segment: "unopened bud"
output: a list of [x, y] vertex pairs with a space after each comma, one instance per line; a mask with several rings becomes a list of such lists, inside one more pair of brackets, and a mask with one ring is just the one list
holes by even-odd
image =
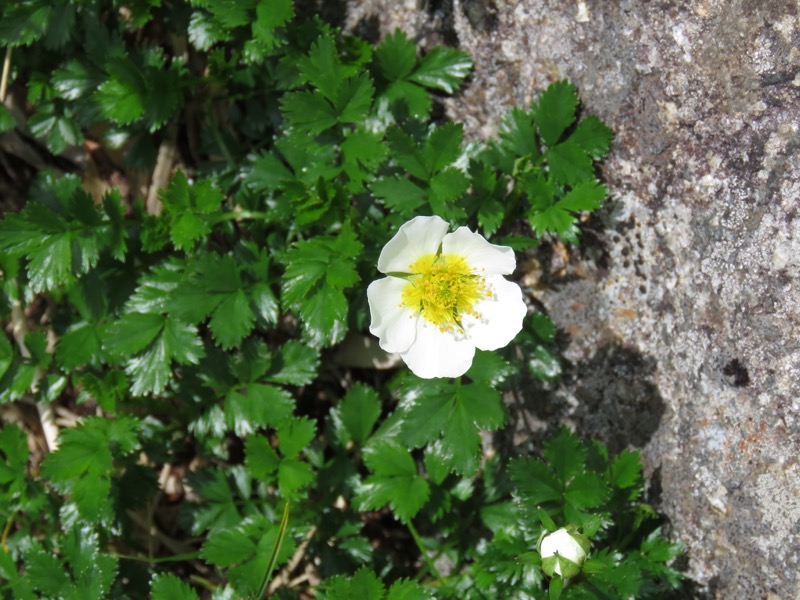
[[571, 531], [566, 528], [561, 528], [554, 532], [544, 535], [539, 544], [539, 550], [542, 560], [542, 570], [549, 576], [558, 575], [565, 579], [572, 577], [578, 574], [586, 558], [590, 545], [587, 536]]

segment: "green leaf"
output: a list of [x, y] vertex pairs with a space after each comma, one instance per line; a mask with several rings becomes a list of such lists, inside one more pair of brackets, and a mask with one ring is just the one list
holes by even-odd
[[539, 98], [533, 109], [533, 115], [544, 142], [550, 148], [556, 145], [564, 132], [574, 121], [578, 100], [573, 85], [565, 81], [552, 83]]
[[[83, 190], [81, 181], [75, 175], [66, 175], [58, 180], [47, 174], [38, 180], [32, 193], [34, 201], [28, 202], [22, 212], [7, 214], [0, 224], [0, 250], [16, 257], [26, 257], [28, 261], [27, 269], [32, 291], [38, 292], [55, 288], [60, 285], [72, 283], [78, 275], [85, 274], [96, 266], [104, 252], [113, 252], [114, 258], [121, 258], [120, 249], [124, 255], [124, 232], [120, 231], [121, 224], [112, 220], [108, 212], [97, 207], [90, 195]], [[109, 208], [114, 203], [109, 201]]]
[[27, 3], [22, 5], [15, 5], [7, 8], [0, 24], [0, 37], [8, 46], [15, 47], [28, 45], [44, 36], [51, 13], [51, 7], [37, 3]]
[[521, 502], [528, 510], [530, 515], [536, 515], [538, 506], [547, 502], [560, 501], [562, 497], [562, 488], [560, 483], [553, 475], [551, 471], [542, 461], [529, 457], [513, 459], [509, 464], [509, 475], [516, 488], [516, 494]]
[[555, 192], [553, 182], [546, 178], [544, 173], [538, 172], [528, 174], [524, 174], [521, 178], [519, 184], [521, 190], [528, 196], [528, 200], [531, 206], [531, 212], [529, 212], [529, 217], [537, 211], [541, 211], [552, 206], [555, 198]]
[[297, 340], [290, 340], [281, 346], [279, 353], [278, 371], [268, 376], [269, 380], [278, 383], [294, 385], [304, 385], [312, 382], [316, 376], [320, 360], [319, 351]]
[[123, 399], [127, 397], [129, 384], [128, 379], [121, 370], [112, 369], [106, 372], [101, 378], [90, 372], [81, 373], [78, 380], [82, 388], [78, 402], [83, 403], [90, 399], [95, 401], [105, 410], [111, 413], [115, 413], [118, 405]]
[[607, 568], [596, 574], [592, 578], [592, 583], [603, 595], [607, 596], [623, 598], [638, 597], [642, 581], [642, 575], [640, 570], [632, 561], [626, 562], [612, 563]]
[[555, 436], [551, 438], [545, 443], [544, 456], [563, 485], [571, 478], [584, 470], [587, 454], [585, 449], [577, 437], [566, 428], [562, 427]]
[[527, 366], [533, 376], [542, 381], [548, 381], [556, 379], [561, 376], [562, 372], [561, 364], [558, 356], [543, 346], [539, 345], [533, 351], [528, 354]]
[[545, 314], [536, 312], [528, 318], [528, 322], [535, 333], [543, 342], [551, 342], [555, 339], [556, 329], [554, 322], [548, 317]]
[[137, 397], [149, 393], [160, 393], [167, 385], [171, 377], [171, 364], [173, 360], [179, 364], [185, 365], [197, 363], [204, 353], [202, 343], [197, 336], [197, 331], [194, 326], [181, 323], [169, 317], [162, 317], [163, 326], [154, 341], [141, 353], [129, 359], [126, 364], [126, 372], [132, 379], [131, 393]]
[[278, 488], [280, 495], [288, 500], [294, 500], [298, 498], [296, 492], [310, 485], [314, 480], [315, 475], [311, 465], [306, 462], [292, 458], [282, 460], [278, 468]]
[[370, 109], [374, 92], [374, 88], [371, 81], [366, 73], [362, 73], [353, 78], [345, 80], [342, 84], [336, 99], [337, 120], [341, 123], [358, 123], [365, 119]]
[[[199, 323], [210, 315], [209, 328], [218, 344], [225, 349], [238, 345], [252, 331], [258, 316], [270, 323], [276, 319], [276, 301], [268, 283], [267, 261], [241, 248], [246, 254], [220, 256], [213, 253], [203, 253], [188, 266], [186, 275], [166, 301], [166, 310], [179, 319], [192, 323]], [[253, 281], [253, 271], [262, 281]]]
[[108, 79], [100, 85], [94, 96], [105, 116], [120, 125], [126, 125], [140, 118], [144, 114], [147, 93], [146, 89], [148, 84], [144, 76], [134, 63], [126, 57], [116, 56], [109, 60], [105, 67], [109, 75]]
[[372, 510], [381, 508], [388, 503], [396, 516], [403, 521], [407, 521], [416, 515], [426, 502], [430, 493], [430, 485], [417, 473], [417, 467], [408, 450], [392, 442], [380, 441], [364, 449], [364, 460], [368, 467], [373, 472], [358, 488], [355, 500], [361, 510]]
[[609, 496], [609, 491], [602, 477], [596, 473], [588, 472], [577, 474], [566, 486], [564, 493], [565, 500], [577, 510], [583, 510], [596, 507], [602, 505]]
[[557, 203], [556, 207], [571, 212], [590, 211], [598, 208], [605, 197], [607, 192], [606, 188], [594, 180], [580, 182]]
[[426, 383], [422, 387], [406, 389], [401, 406], [403, 418], [402, 431], [403, 439], [413, 447], [436, 440], [442, 434], [442, 451], [457, 472], [470, 476], [477, 468], [481, 429], [491, 430], [500, 427], [505, 420], [505, 415], [500, 394], [490, 386], [479, 382], [456, 387], [448, 383]]
[[532, 114], [517, 107], [514, 107], [504, 115], [498, 130], [499, 140], [497, 144], [501, 151], [511, 157], [516, 158], [528, 156], [535, 160], [541, 154]]
[[85, 321], [81, 321], [70, 326], [64, 334], [59, 339], [56, 351], [56, 356], [60, 365], [68, 372], [90, 363], [97, 364], [101, 356], [101, 342], [99, 332], [94, 325]]
[[614, 487], [620, 489], [639, 488], [642, 483], [642, 469], [640, 453], [638, 450], [628, 450], [626, 449], [614, 458], [611, 469], [611, 482]]
[[662, 528], [658, 527], [643, 540], [640, 548], [643, 554], [651, 561], [666, 563], [676, 559], [680, 554], [682, 550], [681, 544], [674, 544], [670, 542], [662, 537], [663, 533]]
[[426, 194], [424, 190], [406, 178], [398, 175], [386, 177], [373, 182], [370, 186], [370, 189], [377, 198], [383, 199], [386, 206], [391, 210], [400, 212], [403, 214], [410, 214], [425, 203]]
[[416, 48], [413, 42], [409, 41], [402, 30], [396, 29], [394, 33], [387, 36], [379, 47], [375, 51], [375, 61], [379, 71], [384, 78], [389, 81], [397, 81], [403, 79], [410, 74], [416, 63]]
[[233, 529], [225, 529], [210, 533], [200, 552], [201, 558], [212, 564], [223, 567], [244, 561], [255, 553], [257, 546], [240, 527]]
[[197, 593], [187, 584], [183, 582], [174, 575], [166, 573], [154, 575], [151, 584], [151, 589], [150, 591], [152, 600], [199, 600]]
[[550, 176], [553, 181], [562, 184], [574, 185], [586, 180], [591, 180], [594, 176], [592, 158], [570, 138], [565, 141], [550, 148], [545, 155], [550, 167]]
[[100, 600], [107, 597], [117, 573], [117, 562], [116, 558], [99, 552], [99, 541], [97, 533], [89, 527], [76, 527], [61, 539], [64, 557], [71, 568], [74, 584], [69, 587], [64, 597], [73, 599]]
[[465, 175], [458, 169], [452, 167], [448, 167], [432, 176], [430, 183], [431, 193], [429, 199], [430, 204], [435, 214], [448, 216], [450, 210], [449, 206], [459, 200], [467, 190], [469, 186], [469, 181]]
[[358, 129], [349, 133], [341, 145], [342, 154], [344, 159], [343, 170], [352, 182], [350, 189], [355, 192], [363, 189], [362, 183], [371, 178], [371, 174], [385, 161], [388, 149], [384, 143], [381, 135], [365, 130]]
[[106, 333], [105, 348], [114, 355], [124, 356], [134, 354], [144, 349], [161, 333], [164, 323], [164, 317], [158, 314], [142, 313], [129, 313], [117, 321]]
[[254, 432], [263, 426], [277, 426], [285, 420], [291, 414], [294, 407], [293, 399], [286, 391], [270, 385], [257, 383], [251, 383], [245, 386], [232, 389], [226, 394], [224, 404], [224, 412], [227, 425], [234, 430], [237, 435], [244, 436]]
[[338, 409], [338, 415], [352, 440], [361, 446], [368, 438], [381, 412], [381, 405], [377, 392], [372, 388], [363, 384], [356, 384], [347, 392]]
[[[275, 546], [279, 528], [260, 514], [248, 518], [233, 527], [212, 532], [201, 550], [201, 557], [214, 565], [227, 567], [234, 565], [226, 571], [227, 577], [237, 593], [236, 597], [255, 597]], [[294, 552], [294, 546], [291, 542], [291, 536], [287, 536], [277, 555], [277, 564], [285, 562]]]
[[69, 146], [75, 146], [83, 141], [83, 137], [79, 128], [67, 114], [58, 114], [54, 106], [48, 103], [40, 106], [36, 113], [28, 120], [28, 126], [32, 134], [37, 138], [46, 141], [49, 150], [55, 154], [60, 154]]
[[382, 581], [369, 569], [362, 567], [353, 576], [350, 582], [350, 588], [351, 598], [358, 598], [379, 600], [383, 596], [384, 588]]
[[229, 40], [230, 36], [225, 27], [217, 21], [210, 15], [202, 11], [196, 11], [192, 13], [189, 21], [188, 32], [189, 41], [199, 50], [206, 51], [212, 48], [216, 43]]
[[247, 173], [245, 180], [246, 184], [255, 190], [270, 193], [282, 187], [285, 183], [294, 179], [294, 175], [278, 157], [273, 153], [267, 153], [258, 155]]
[[[206, 0], [202, 5], [210, 11], [215, 19], [226, 29], [232, 29], [244, 26], [250, 23], [252, 19], [252, 10], [257, 0], [242, 0], [241, 2], [231, 3], [224, 0]], [[201, 4], [197, 1], [195, 4]]]
[[0, 105], [0, 133], [4, 133], [11, 130], [15, 128], [17, 124], [15, 119], [11, 113], [4, 105]]
[[284, 456], [288, 458], [295, 458], [307, 447], [316, 434], [316, 427], [314, 421], [305, 417], [298, 417], [287, 420], [283, 423], [277, 433], [279, 449]]
[[211, 223], [209, 216], [219, 213], [224, 196], [212, 186], [211, 182], [207, 180], [202, 180], [191, 186], [182, 170], [178, 170], [171, 180], [168, 188], [161, 193], [161, 199], [164, 205], [165, 214], [170, 218], [170, 238], [177, 249], [187, 251], [191, 250], [198, 241], [207, 236], [211, 229]]
[[401, 406], [402, 412], [402, 430], [403, 441], [411, 447], [419, 447], [429, 442], [435, 441], [443, 430], [446, 423], [449, 419], [454, 407], [455, 399], [454, 390], [449, 384], [436, 381], [424, 382], [418, 386], [413, 384], [404, 389]]
[[473, 381], [487, 384], [490, 386], [495, 387], [507, 379], [512, 374], [513, 369], [509, 363], [501, 356], [495, 352], [483, 351], [478, 350], [475, 355], [472, 365], [467, 372], [467, 376]]
[[102, 72], [89, 63], [74, 58], [65, 63], [52, 74], [51, 81], [53, 86], [65, 100], [74, 101], [80, 98], [91, 95], [105, 79]]
[[345, 225], [337, 238], [317, 238], [299, 242], [285, 254], [284, 259], [287, 265], [283, 280], [283, 305], [297, 309], [304, 324], [306, 333], [314, 344], [322, 346], [333, 344], [341, 340], [346, 330], [347, 302], [341, 290], [352, 286], [360, 279], [354, 265], [354, 257], [364, 248], [355, 237], [349, 225]]
[[393, 128], [388, 131], [387, 138], [393, 159], [398, 165], [406, 170], [410, 174], [420, 179], [427, 181], [431, 174], [428, 163], [428, 157], [422, 147], [408, 134], [398, 128]]
[[455, 470], [465, 475], [473, 474], [478, 466], [478, 456], [480, 449], [479, 429], [492, 430], [499, 428], [505, 421], [505, 414], [499, 392], [490, 386], [478, 383], [463, 385], [458, 389], [454, 410], [444, 428], [442, 441], [444, 453], [451, 455]]
[[550, 579], [550, 582], [548, 592], [548, 596], [550, 600], [559, 600], [562, 591], [564, 586], [564, 580], [559, 576], [555, 576]]
[[[568, 242], [576, 243], [577, 239], [576, 218], [573, 214], [585, 210], [593, 210], [599, 207], [606, 194], [606, 189], [593, 178], [580, 182], [560, 200], [554, 204], [550, 204], [553, 190], [549, 182], [545, 183], [541, 178], [530, 179], [526, 182], [525, 189], [528, 194], [532, 207], [528, 214], [529, 222], [539, 236], [547, 232], [557, 234]], [[560, 148], [563, 144], [553, 149]]]
[[607, 154], [613, 140], [613, 131], [594, 115], [590, 115], [579, 122], [575, 130], [570, 136], [570, 141], [576, 144], [595, 160], [600, 160]]
[[109, 480], [115, 456], [121, 457], [129, 454], [139, 447], [138, 435], [139, 421], [130, 417], [124, 417], [114, 421], [92, 416], [75, 428], [62, 430], [59, 448], [49, 455], [42, 468], [42, 474], [62, 491], [71, 493], [82, 517], [91, 522], [107, 519], [110, 515]]
[[[287, 251], [285, 260], [287, 267], [284, 277], [283, 298], [284, 304], [293, 305], [308, 297], [323, 280], [336, 288], [342, 289], [354, 285], [359, 279], [352, 259], [364, 248], [355, 238], [350, 238], [351, 234], [343, 231], [338, 238], [318, 238], [297, 243], [294, 247]], [[347, 238], [353, 239], [350, 243]]]
[[429, 600], [433, 598], [431, 592], [427, 591], [414, 581], [405, 579], [396, 581], [389, 590], [386, 600]]
[[180, 61], [174, 61], [167, 65], [162, 49], [150, 46], [139, 53], [129, 53], [119, 48], [115, 48], [107, 59], [104, 66], [109, 78], [101, 84], [95, 93], [94, 98], [105, 116], [120, 125], [127, 125], [141, 119], [148, 127], [151, 132], [155, 132], [174, 116], [180, 107], [182, 98], [183, 78], [185, 68]]
[[342, 82], [349, 73], [343, 66], [332, 38], [328, 36], [321, 36], [311, 47], [307, 58], [301, 59], [298, 64], [301, 74], [329, 100], [335, 102]]
[[337, 124], [337, 114], [334, 108], [320, 92], [294, 92], [283, 95], [280, 101], [281, 108], [288, 122], [294, 127], [311, 135], [317, 135]]
[[472, 62], [468, 55], [460, 50], [442, 47], [438, 47], [433, 49], [420, 60], [418, 66], [408, 78], [409, 80], [429, 88], [440, 90], [450, 94], [457, 90], [472, 68]]
[[542, 236], [546, 233], [554, 233], [570, 241], [574, 236], [573, 229], [576, 221], [573, 215], [555, 206], [552, 206], [540, 211], [532, 211], [528, 213], [528, 218], [531, 226], [538, 236]]
[[27, 442], [27, 437], [24, 432], [15, 425], [7, 424], [0, 429], [0, 479], [0, 497], [11, 506], [10, 500], [24, 493], [27, 485], [26, 478], [27, 463], [29, 454]]
[[316, 294], [310, 297], [300, 305], [299, 314], [303, 321], [310, 340], [313, 344], [321, 347], [332, 345], [342, 340], [346, 332], [347, 302], [343, 292], [329, 285], [323, 285]]
[[384, 587], [382, 581], [369, 569], [362, 567], [350, 578], [341, 575], [330, 578], [322, 590], [321, 600], [351, 600], [357, 598], [361, 600], [382, 600], [384, 596]]
[[502, 224], [505, 219], [506, 213], [506, 208], [501, 202], [494, 198], [485, 198], [479, 205], [477, 216], [478, 222], [486, 237], [490, 237], [495, 234]]
[[284, 25], [292, 19], [294, 15], [293, 4], [291, 0], [260, 0], [256, 8], [256, 19], [252, 25], [252, 34], [254, 39], [258, 40], [265, 50], [268, 52], [273, 48], [276, 42], [275, 33], [276, 29]]
[[459, 123], [447, 123], [433, 129], [430, 133], [425, 146], [425, 161], [428, 171], [432, 173], [439, 171], [452, 164], [460, 155], [462, 151], [463, 133], [463, 125]]
[[269, 480], [277, 471], [280, 461], [277, 454], [270, 444], [267, 438], [260, 436], [248, 436], [245, 442], [245, 459], [248, 470], [254, 478], [264, 481]]
[[215, 531], [235, 526], [242, 522], [242, 516], [238, 509], [229, 483], [224, 473], [217, 469], [205, 469], [187, 474], [188, 481], [191, 486], [204, 501], [195, 511], [191, 529], [193, 534], [198, 535], [208, 530]]
[[422, 121], [426, 121], [432, 109], [433, 103], [430, 93], [424, 88], [416, 84], [406, 81], [395, 81], [389, 85], [385, 92], [379, 97], [379, 101], [385, 98], [399, 121], [406, 116]]
[[27, 577], [35, 587], [37, 589], [50, 596], [57, 597], [61, 595], [63, 590], [70, 581], [66, 573], [60, 559], [53, 555], [40, 550], [35, 551], [25, 555], [25, 564]]

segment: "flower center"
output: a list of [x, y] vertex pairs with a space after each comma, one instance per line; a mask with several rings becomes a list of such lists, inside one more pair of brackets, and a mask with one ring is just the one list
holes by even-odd
[[402, 305], [410, 308], [443, 331], [449, 331], [455, 328], [461, 329], [461, 317], [466, 314], [479, 317], [479, 313], [473, 308], [480, 299], [490, 296], [484, 278], [476, 274], [463, 257], [456, 255], [446, 255], [428, 254], [421, 257], [410, 266], [410, 276], [402, 294]]

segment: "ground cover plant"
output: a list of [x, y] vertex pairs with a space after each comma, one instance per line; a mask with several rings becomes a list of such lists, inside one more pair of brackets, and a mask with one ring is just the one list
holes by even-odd
[[[464, 86], [472, 64], [463, 51], [439, 46], [423, 53], [399, 30], [376, 44], [348, 35], [284, 0], [33, 1], [3, 4], [0, 28], [4, 57], [0, 115], [6, 211], [0, 224], [1, 314], [5, 334], [0, 337], [0, 595], [4, 598], [328, 598], [657, 598], [681, 586], [681, 573], [671, 566], [680, 549], [662, 536], [658, 517], [646, 502], [638, 451], [610, 456], [604, 446], [563, 428], [530, 457], [492, 439], [508, 422], [505, 396], [560, 373], [554, 326], [547, 316], [525, 305], [513, 273], [518, 255], [554, 238], [578, 245], [581, 216], [599, 207], [607, 194], [595, 172], [612, 141], [612, 133], [598, 118], [582, 113], [572, 84], [556, 81], [529, 106], [510, 109], [495, 141], [465, 144], [462, 125], [444, 119], [441, 100]], [[389, 247], [415, 224], [436, 229], [438, 237], [396, 270]], [[396, 308], [429, 333], [380, 320]], [[489, 245], [497, 261], [482, 263], [460, 249]], [[458, 346], [441, 353], [424, 340], [463, 335]], [[397, 297], [368, 294], [368, 287], [385, 277]], [[480, 302], [507, 296], [513, 318]], [[423, 280], [432, 291], [408, 292]]]

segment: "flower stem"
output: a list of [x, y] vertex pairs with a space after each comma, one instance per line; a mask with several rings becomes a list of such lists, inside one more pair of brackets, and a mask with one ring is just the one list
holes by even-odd
[[4, 528], [2, 534], [2, 538], [0, 541], [2, 546], [2, 550], [8, 554], [9, 550], [7, 543], [10, 532], [18, 512], [16, 509], [10, 515]]
[[8, 81], [10, 72], [12, 47], [7, 45], [6, 50], [5, 58], [3, 63], [2, 76], [0, 80], [0, 103], [5, 102], [6, 95], [8, 87]]
[[153, 563], [176, 562], [180, 562], [199, 558], [200, 554], [199, 552], [193, 552], [184, 554], [153, 558], [154, 557], [141, 557], [125, 554], [115, 553], [114, 556], [119, 559], [144, 562]]
[[443, 578], [428, 554], [427, 550], [424, 547], [421, 539], [412, 521], [409, 519], [406, 524], [429, 570], [436, 578], [440, 583], [444, 583]]
[[214, 593], [218, 587], [208, 580], [200, 576], [194, 574], [189, 576], [189, 580], [201, 586], [209, 591]]
[[234, 211], [221, 214], [214, 220], [214, 224], [226, 221], [235, 220], [266, 220], [268, 217], [268, 213], [264, 212], [243, 210]]

